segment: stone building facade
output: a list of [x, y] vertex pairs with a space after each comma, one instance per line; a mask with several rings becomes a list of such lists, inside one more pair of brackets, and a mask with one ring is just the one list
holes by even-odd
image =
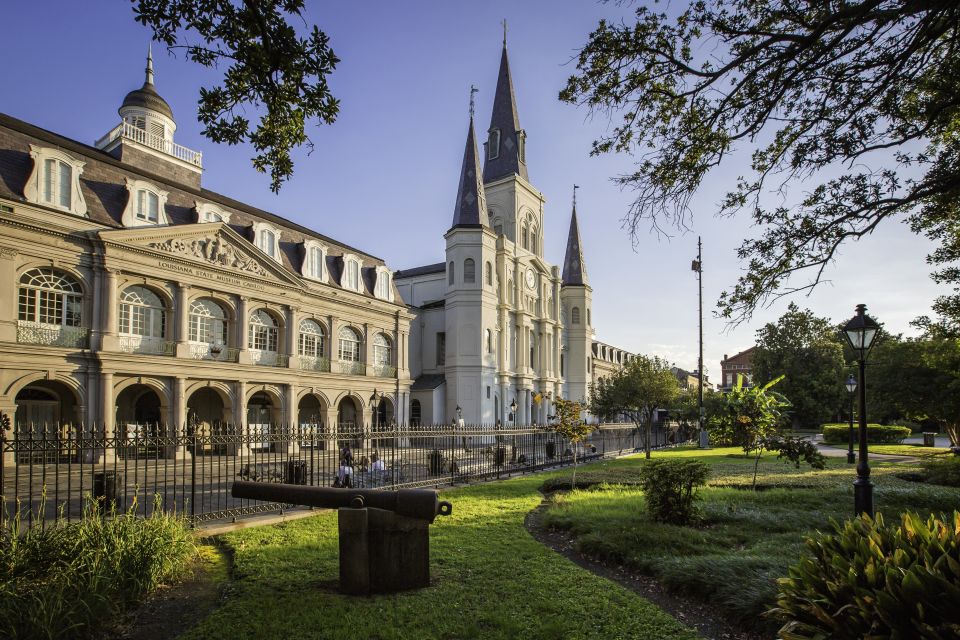
[[177, 122], [154, 86], [151, 60], [145, 84], [124, 99], [118, 124], [92, 147], [0, 114], [0, 411], [15, 416], [19, 428], [52, 423], [102, 426], [108, 434], [192, 423], [208, 430], [220, 427], [271, 429], [304, 425], [326, 431], [360, 424], [406, 422], [411, 382], [408, 356], [411, 318], [384, 261], [282, 218], [201, 188], [202, 155], [173, 142]]

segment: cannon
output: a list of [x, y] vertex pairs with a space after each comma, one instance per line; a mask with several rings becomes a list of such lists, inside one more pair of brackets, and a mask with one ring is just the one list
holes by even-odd
[[233, 497], [307, 506], [338, 509], [340, 591], [350, 595], [368, 595], [376, 593], [389, 593], [430, 586], [428, 528], [438, 515], [451, 516], [452, 504], [439, 500], [437, 491], [422, 489], [402, 489], [394, 491], [332, 488], [288, 484], [236, 481], [231, 488]]

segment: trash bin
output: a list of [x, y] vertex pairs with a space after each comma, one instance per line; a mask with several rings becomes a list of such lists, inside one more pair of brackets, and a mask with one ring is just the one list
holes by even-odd
[[123, 483], [123, 474], [118, 471], [103, 471], [94, 473], [93, 486], [93, 497], [96, 502], [102, 514], [109, 513], [111, 510], [119, 508], [119, 500]]
[[936, 432], [923, 432], [923, 446], [928, 447], [934, 447], [935, 445]]
[[285, 483], [290, 484], [307, 485], [307, 466], [306, 461], [298, 460], [288, 460], [286, 466]]

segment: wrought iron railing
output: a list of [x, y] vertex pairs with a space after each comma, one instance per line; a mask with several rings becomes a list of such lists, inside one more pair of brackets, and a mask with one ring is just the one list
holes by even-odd
[[322, 372], [329, 372], [331, 369], [331, 364], [329, 358], [324, 358], [312, 356], [301, 355], [299, 358], [299, 365], [301, 369]]
[[[170, 427], [160, 424], [119, 424], [108, 434], [100, 425], [88, 428], [71, 425], [16, 425], [12, 431], [0, 432], [0, 523], [9, 522], [19, 507], [26, 525], [82, 516], [84, 501], [94, 497], [121, 510], [134, 509], [148, 515], [155, 506], [185, 514], [195, 523], [228, 519], [248, 514], [283, 510], [284, 505], [231, 498], [230, 489], [234, 480], [243, 479], [332, 487], [336, 478], [350, 479], [350, 485], [388, 489], [441, 485], [492, 479], [572, 464], [575, 451], [579, 462], [630, 453], [643, 445], [643, 434], [631, 425], [602, 426], [576, 447], [546, 428], [473, 426], [462, 428], [443, 426], [369, 428], [351, 426], [327, 428], [321, 424], [306, 424], [291, 429], [276, 425], [241, 426], [222, 423]], [[658, 425], [653, 429], [651, 445], [657, 448], [677, 443], [688, 437], [684, 432]]]
[[62, 325], [55, 325], [37, 322], [18, 320], [17, 325], [17, 342], [20, 343], [71, 348], [77, 348], [84, 349], [88, 347], [88, 328]]
[[336, 364], [336, 370], [341, 373], [351, 375], [366, 375], [366, 365], [362, 362], [338, 361]]
[[262, 366], [289, 367], [289, 356], [273, 351], [249, 349], [251, 363]]
[[118, 345], [119, 350], [128, 353], [171, 356], [175, 354], [176, 350], [176, 343], [160, 339], [141, 336], [130, 335], [128, 336], [119, 336]]
[[391, 366], [387, 365], [375, 365], [372, 367], [374, 376], [382, 377], [391, 378], [395, 377], [396, 373], [396, 367]]
[[230, 348], [223, 345], [203, 343], [190, 343], [190, 353], [193, 358], [199, 360], [211, 360], [225, 362], [237, 362], [238, 358], [239, 350], [235, 348]]

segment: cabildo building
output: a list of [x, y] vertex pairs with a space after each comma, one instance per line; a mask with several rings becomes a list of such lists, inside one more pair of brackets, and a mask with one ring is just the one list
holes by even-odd
[[219, 425], [259, 429], [307, 427], [326, 432], [362, 425], [447, 423], [461, 416], [468, 423], [532, 424], [548, 421], [555, 397], [586, 398], [590, 384], [635, 356], [595, 340], [591, 298], [574, 204], [563, 266], [544, 260], [545, 198], [528, 179], [524, 132], [520, 125], [505, 44], [490, 126], [486, 134], [482, 167], [471, 120], [444, 262], [394, 273], [381, 260], [280, 217], [201, 188], [202, 154], [175, 143], [176, 120], [168, 104], [157, 94], [149, 57], [144, 86], [128, 94], [119, 109], [120, 121], [91, 147], [0, 114], [0, 412], [15, 416], [20, 429], [52, 424], [96, 425], [108, 434], [141, 430], [147, 425], [197, 425], [214, 432]]
[[279, 217], [201, 188], [202, 154], [175, 143], [175, 116], [154, 87], [152, 59], [148, 59], [145, 84], [127, 95], [119, 109], [119, 122], [91, 147], [0, 114], [0, 412], [16, 416], [17, 425], [61, 423], [103, 425], [107, 433], [149, 424], [330, 426], [370, 424], [375, 407], [381, 424], [406, 421], [410, 384], [407, 342], [411, 318], [382, 260]]

